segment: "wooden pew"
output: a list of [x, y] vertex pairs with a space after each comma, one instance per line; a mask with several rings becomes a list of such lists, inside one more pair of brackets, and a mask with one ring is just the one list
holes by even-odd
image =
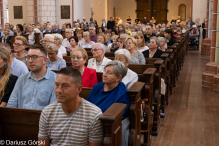
[[162, 80], [163, 78], [166, 85], [165, 95], [161, 95], [161, 109], [164, 114], [166, 113], [166, 108], [167, 102], [166, 104], [167, 99], [169, 96], [169, 91], [166, 89], [170, 89], [166, 87], [170, 85], [168, 83], [167, 79], [168, 81], [167, 74], [167, 61], [169, 57], [169, 54], [167, 53], [163, 53], [161, 57], [162, 58], [146, 58], [146, 64], [151, 64], [152, 66], [155, 62], [155, 61], [163, 59], [164, 62], [162, 64], [162, 72], [161, 74]]
[[35, 33], [35, 44], [40, 45], [40, 33]]
[[46, 34], [50, 34], [50, 32], [44, 32], [43, 34], [43, 38]]
[[[6, 108], [0, 107], [0, 114], [3, 118], [0, 118], [0, 139], [6, 141], [6, 140], [15, 141], [25, 141], [28, 146], [28, 141], [37, 141], [38, 139], [39, 126], [39, 122], [41, 111], [41, 110], [20, 109], [18, 108]], [[121, 128], [122, 115], [126, 106], [127, 105], [119, 103], [115, 103], [109, 107], [100, 117], [100, 119], [103, 124], [105, 131], [104, 141], [104, 145], [109, 146], [111, 146], [111, 144], [120, 146], [122, 141]]]
[[14, 50], [14, 46], [13, 45], [15, 41], [15, 37], [17, 36], [14, 35], [10, 35], [12, 36], [8, 36], [10, 37], [10, 43], [12, 52]]
[[63, 39], [67, 38], [65, 36], [65, 31], [61, 30], [61, 34], [63, 37]]
[[29, 38], [28, 40], [28, 38], [29, 34], [22, 34], [22, 37], [23, 35], [26, 39], [28, 43]]
[[162, 65], [164, 61], [162, 60], [156, 60], [152, 66], [152, 64], [142, 65], [131, 65], [131, 64], [127, 67], [138, 74], [142, 74], [143, 73], [149, 68], [156, 68], [156, 71], [153, 82], [153, 96], [152, 101], [154, 108], [154, 122], [152, 131], [152, 135], [157, 136], [159, 132], [160, 126], [160, 118], [161, 100], [161, 93], [160, 95], [161, 87], [161, 81], [162, 69]]

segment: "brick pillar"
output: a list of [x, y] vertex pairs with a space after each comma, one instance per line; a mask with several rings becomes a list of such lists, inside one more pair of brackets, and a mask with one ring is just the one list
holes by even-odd
[[201, 45], [201, 54], [206, 56], [210, 56], [211, 44], [211, 38], [209, 37], [212, 37], [208, 35], [209, 27], [209, 25], [211, 25], [209, 22], [209, 17], [210, 13], [209, 12], [210, 4], [209, 0], [207, 0], [207, 5], [206, 20], [207, 18], [206, 27], [206, 38], [204, 39], [202, 44]]
[[3, 0], [0, 0], [0, 4], [1, 12], [1, 23], [4, 28], [4, 15], [3, 4]]
[[37, 0], [34, 0], [34, 14], [35, 20], [34, 18], [35, 21], [35, 25], [38, 21], [38, 14], [37, 9], [38, 7]]
[[208, 26], [208, 38], [211, 38], [211, 34], [212, 24], [212, 14], [213, 4], [213, 0], [209, 0], [209, 13]]
[[216, 41], [216, 32], [217, 16], [217, 10], [218, 0], [213, 0], [213, 4], [212, 15], [212, 28], [211, 32], [212, 30], [211, 35], [211, 47], [210, 56], [210, 60], [211, 62], [215, 62], [215, 57]]
[[208, 28], [209, 14], [209, 0], [207, 0], [207, 8], [206, 17], [207, 21], [206, 26], [206, 38], [208, 38]]
[[[217, 18], [216, 24], [216, 30], [217, 28], [216, 35], [216, 43], [215, 56], [215, 62], [218, 63], [219, 63], [219, 22], [218, 24], [219, 19], [218, 20]], [[217, 14], [216, 12], [217, 17], [218, 19], [219, 18], [219, 7], [219, 3], [217, 3]]]

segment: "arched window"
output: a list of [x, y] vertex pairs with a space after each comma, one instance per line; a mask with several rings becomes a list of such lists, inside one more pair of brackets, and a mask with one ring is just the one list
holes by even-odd
[[186, 20], [186, 5], [184, 4], [180, 4], [178, 8], [178, 17], [179, 15], [183, 22], [184, 21]]

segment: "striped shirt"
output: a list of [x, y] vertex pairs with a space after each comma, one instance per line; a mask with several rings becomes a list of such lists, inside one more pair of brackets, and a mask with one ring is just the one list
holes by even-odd
[[73, 113], [69, 115], [66, 114], [62, 107], [62, 104], [57, 102], [48, 106], [42, 111], [39, 124], [39, 130], [38, 137], [44, 139], [50, 138], [50, 144], [51, 146], [60, 145], [68, 145], [87, 146], [90, 142], [94, 143], [98, 143], [103, 141], [103, 129], [101, 121], [100, 122], [99, 117], [102, 113], [101, 109], [89, 102], [82, 98], [82, 102], [78, 109]]

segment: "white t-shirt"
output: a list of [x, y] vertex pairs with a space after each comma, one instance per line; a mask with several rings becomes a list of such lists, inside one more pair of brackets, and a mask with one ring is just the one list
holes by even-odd
[[66, 39], [68, 38], [65, 38], [62, 43], [62, 46], [65, 47], [71, 47], [70, 42], [69, 44], [69, 40]]
[[59, 49], [57, 56], [60, 58], [63, 58], [62, 53]]
[[105, 57], [104, 57], [101, 63], [98, 63], [95, 58], [92, 58], [88, 60], [88, 64], [87, 67], [90, 68], [97, 70], [95, 71], [98, 72], [103, 72], [104, 70], [104, 68], [108, 62], [113, 61], [109, 59]]
[[63, 54], [67, 54], [66, 49], [65, 47], [61, 46], [59, 49], [59, 51]]
[[81, 43], [80, 46], [80, 47], [85, 48], [92, 48], [95, 43], [96, 42], [91, 41], [90, 44]]
[[126, 86], [128, 90], [132, 85], [134, 83], [138, 81], [138, 75], [134, 72], [132, 70], [128, 69], [126, 76], [122, 79], [122, 81]]
[[84, 38], [82, 38], [82, 39], [78, 41], [78, 46], [82, 46], [80, 45], [85, 42]]

